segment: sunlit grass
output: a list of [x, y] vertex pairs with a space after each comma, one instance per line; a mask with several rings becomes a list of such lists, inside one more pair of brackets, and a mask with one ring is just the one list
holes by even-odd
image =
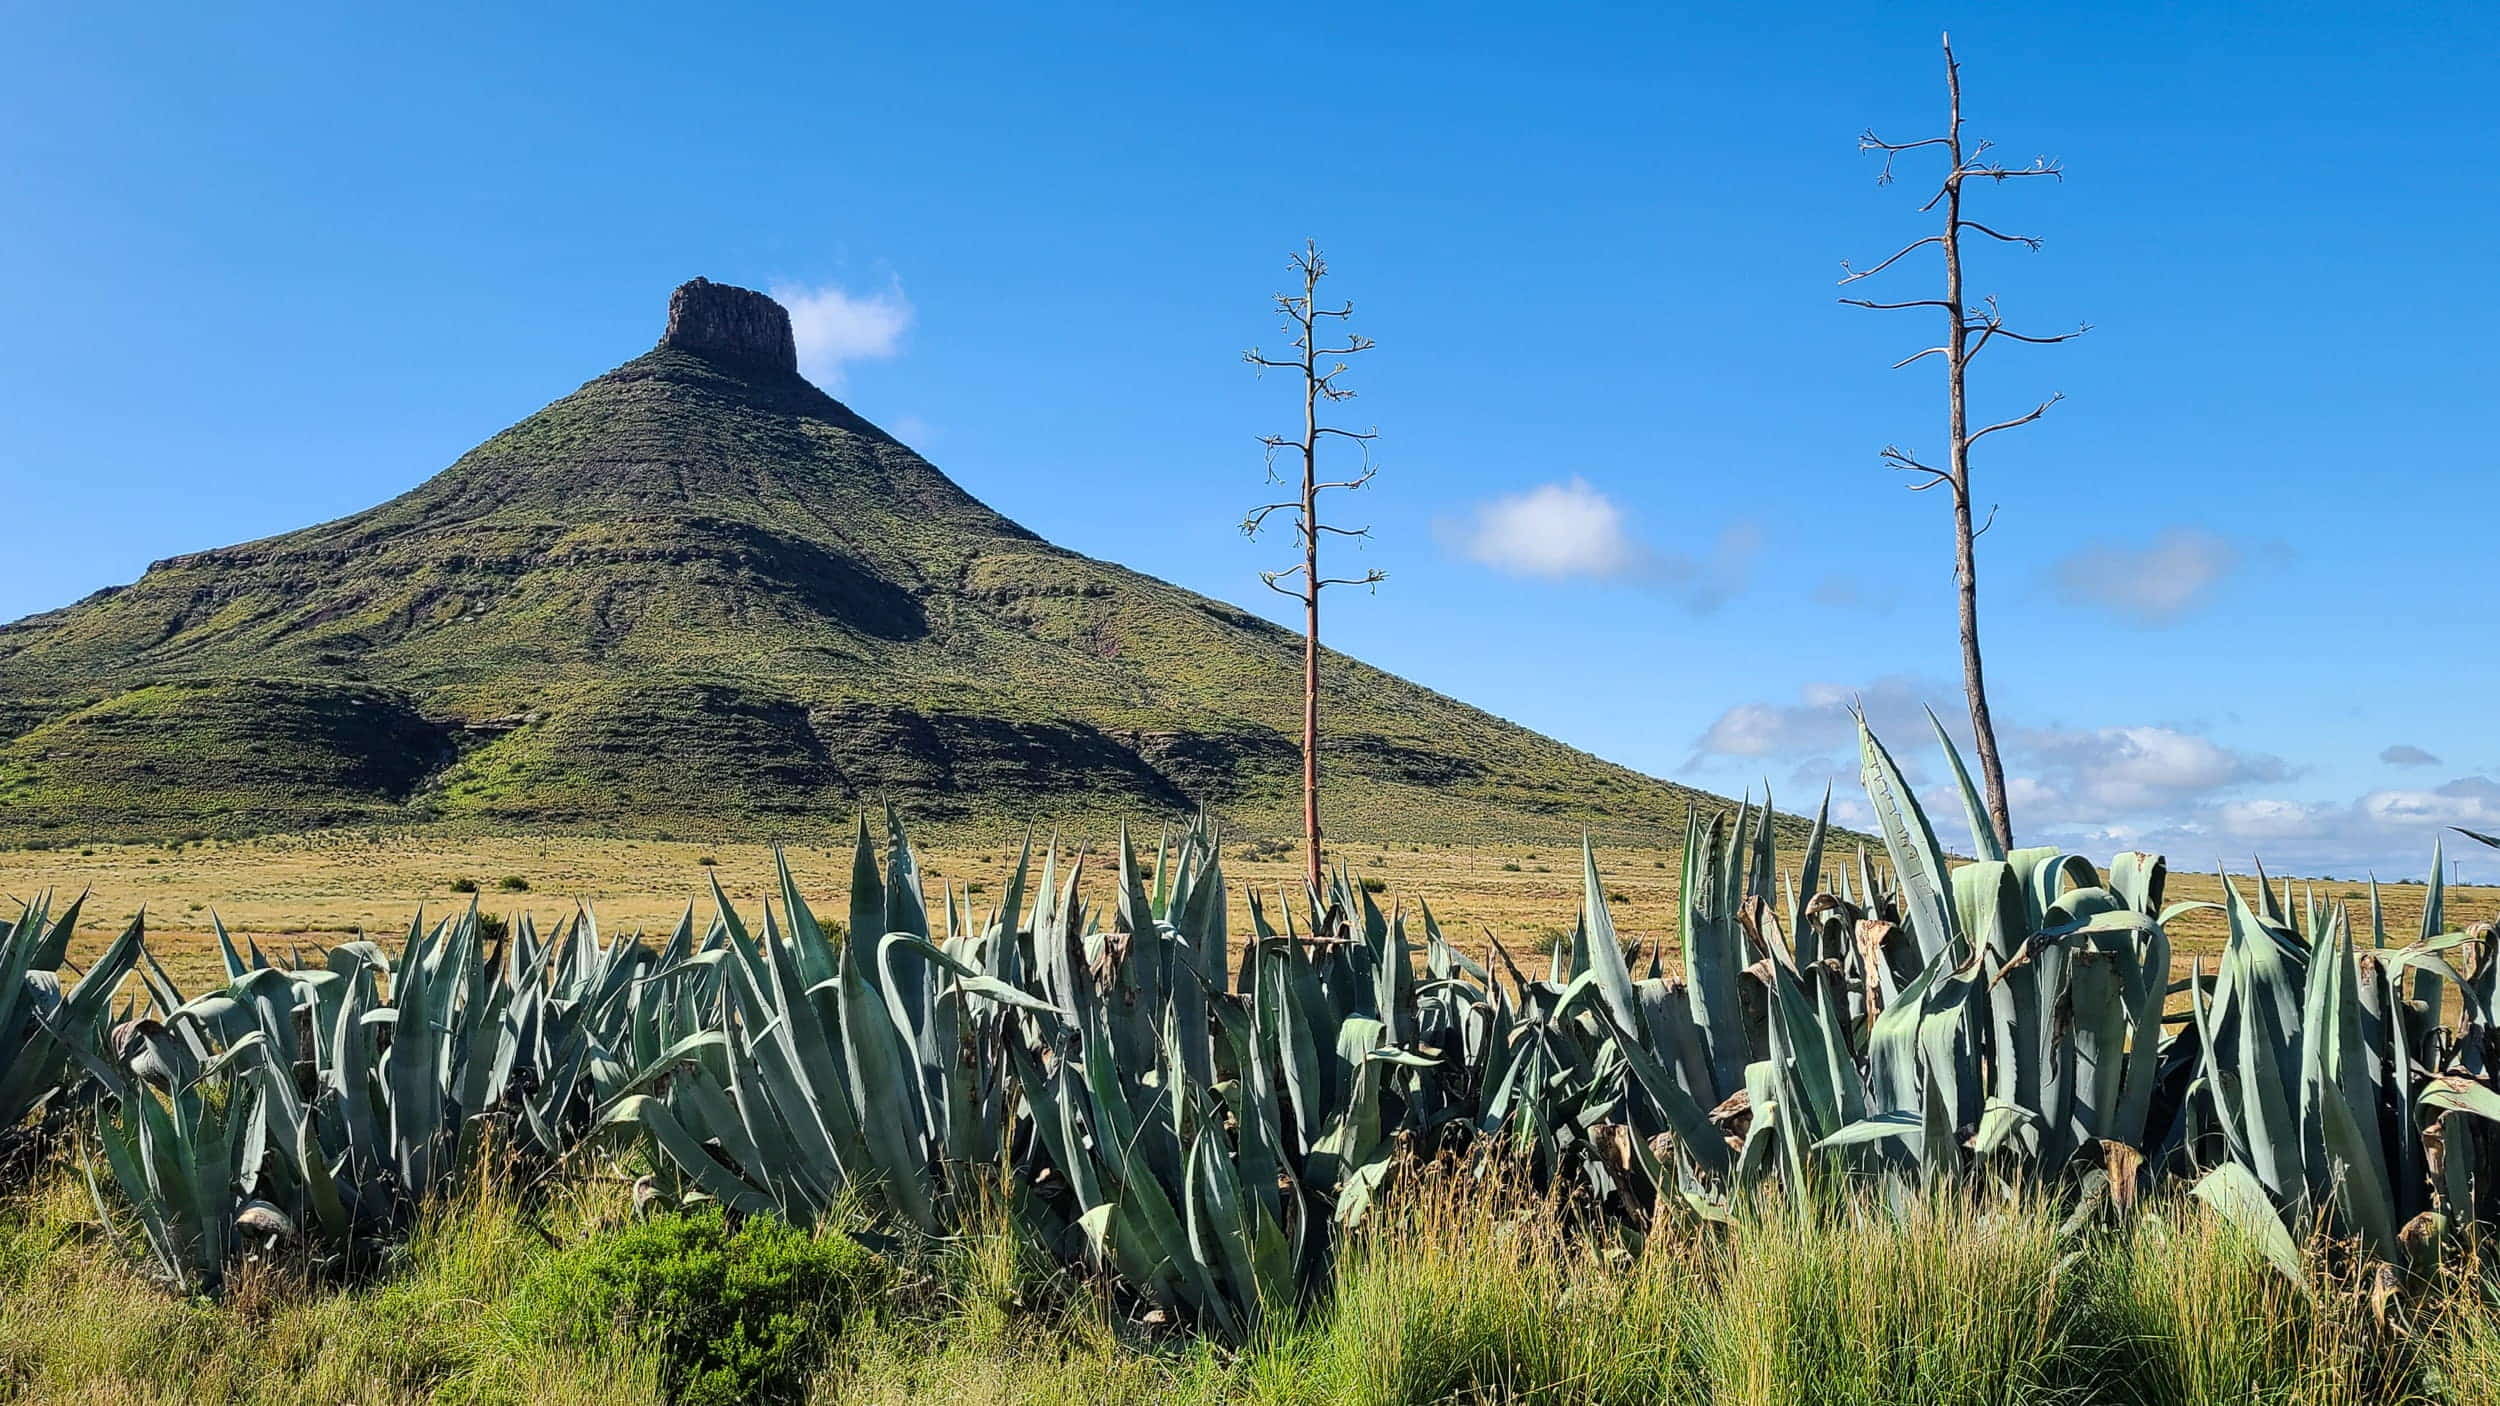
[[[2190, 1202], [2161, 1202], [2128, 1225], [2062, 1231], [2063, 1207], [1948, 1194], [1893, 1207], [1855, 1199], [1807, 1209], [1766, 1202], [1726, 1225], [1668, 1216], [1642, 1241], [1595, 1232], [1562, 1204], [1501, 1180], [1444, 1172], [1413, 1174], [1349, 1242], [1324, 1296], [1299, 1311], [1278, 1312], [1248, 1345], [1229, 1350], [1171, 1324], [1139, 1323], [1101, 1280], [1054, 1265], [993, 1200], [950, 1239], [888, 1244], [883, 1300], [849, 1315], [806, 1394], [814, 1402], [1164, 1403], [1699, 1402], [1768, 1406], [1796, 1403], [2370, 1403], [2500, 1404], [2500, 1290], [2478, 1265], [2454, 1265], [2374, 1302], [2373, 1275], [2322, 1253], [2302, 1287]], [[83, 1186], [63, 1171], [0, 1212], [0, 1398], [51, 1402], [659, 1402], [663, 1372], [650, 1347], [622, 1330], [595, 1347], [557, 1347], [516, 1313], [516, 1287], [554, 1255], [624, 1226], [631, 1202], [620, 1183], [593, 1180], [523, 1207], [490, 1192], [442, 1209], [365, 1282], [343, 1284], [286, 1264], [248, 1266], [222, 1304], [178, 1300], [147, 1281], [99, 1232]]]
[[[690, 902], [707, 915], [712, 878], [743, 911], [755, 912], [775, 888], [773, 847], [717, 837], [665, 840], [556, 835], [467, 835], [375, 829], [169, 846], [107, 844], [40, 850], [0, 850], [0, 895], [91, 892], [73, 957], [91, 957], [140, 907], [146, 907], [151, 949], [188, 988], [223, 981], [207, 920], [213, 912], [240, 938], [255, 938], [275, 956], [297, 946], [314, 949], [362, 931], [393, 941], [420, 909], [437, 916], [473, 901], [496, 914], [531, 913], [545, 930], [589, 904], [606, 932], [666, 934]], [[1487, 929], [1517, 950], [1535, 950], [1567, 927], [1582, 900], [1576, 855], [1561, 863], [1551, 843], [1349, 844], [1338, 853], [1362, 878], [1382, 880], [1381, 903], [1428, 903], [1447, 934], [1478, 951]], [[1604, 843], [1599, 854], [1618, 926], [1629, 941], [1672, 943], [1680, 869], [1672, 850]], [[981, 912], [1002, 893], [1021, 836], [925, 843], [918, 846], [933, 905], [949, 886]], [[794, 835], [787, 856], [805, 891], [832, 892], [847, 880], [851, 858], [848, 817], [832, 817], [813, 834]], [[1226, 845], [1223, 861], [1238, 904], [1251, 889], [1271, 894], [1300, 882], [1298, 852], [1244, 841]], [[2405, 935], [2418, 929], [2423, 889], [2389, 884], [2382, 893], [2390, 932]], [[2190, 913], [2171, 932], [2182, 954], [2215, 950], [2221, 929], [2212, 914]], [[2481, 916], [2500, 907], [2500, 888], [2451, 888], [2448, 912]], [[2171, 899], [2218, 898], [2214, 877], [2183, 871], [2170, 876]], [[2364, 885], [2319, 883], [2318, 893], [2368, 912]], [[1110, 866], [1095, 865], [1089, 896], [1109, 903]], [[506, 876], [526, 881], [526, 893], [497, 887]], [[1234, 930], [1248, 930], [1246, 910], [1235, 910]]]

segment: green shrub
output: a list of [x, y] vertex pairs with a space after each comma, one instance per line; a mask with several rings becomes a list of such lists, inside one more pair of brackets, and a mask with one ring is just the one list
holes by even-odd
[[1359, 881], [1363, 892], [1371, 894], [1380, 894], [1385, 892], [1388, 887], [1387, 880], [1376, 877], [1366, 877]]
[[527, 892], [530, 888], [529, 881], [524, 877], [516, 876], [506, 876], [498, 880], [498, 888], [507, 892]]
[[693, 1405], [798, 1399], [844, 1319], [872, 1293], [880, 1276], [876, 1260], [855, 1242], [830, 1232], [816, 1235], [763, 1216], [730, 1226], [716, 1206], [695, 1212], [654, 1217], [553, 1256], [516, 1286], [511, 1317], [526, 1336], [592, 1348], [630, 1334], [658, 1352], [669, 1399]]
[[479, 886], [473, 878], [461, 877], [450, 881], [449, 891], [455, 894], [473, 894], [479, 892]]

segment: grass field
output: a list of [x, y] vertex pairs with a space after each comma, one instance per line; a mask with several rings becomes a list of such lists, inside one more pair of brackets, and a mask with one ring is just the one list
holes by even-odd
[[[1330, 1294], [1238, 1349], [1122, 1318], [1092, 1283], [1041, 1264], [1000, 1224], [890, 1249], [870, 1270], [796, 1280], [810, 1331], [785, 1341], [797, 1380], [775, 1396], [808, 1402], [1195, 1403], [1721, 1402], [1731, 1406], [2102, 1403], [2457, 1403], [2500, 1402], [2500, 1299], [2473, 1265], [2377, 1302], [2344, 1282], [2331, 1252], [2312, 1261], [2304, 1290], [2192, 1201], [2158, 1201], [2135, 1223], [2078, 1230], [2048, 1204], [1941, 1199], [1894, 1213], [1856, 1204], [1798, 1217], [1777, 1208], [1725, 1228], [1671, 1221], [1639, 1249], [1564, 1233], [1551, 1202], [1468, 1180], [1409, 1175], [1385, 1217], [1338, 1262]], [[630, 1211], [621, 1185], [588, 1181], [527, 1209], [494, 1197], [444, 1207], [371, 1284], [327, 1284], [275, 1263], [258, 1269], [221, 1304], [172, 1299], [97, 1246], [84, 1191], [62, 1176], [0, 1210], [0, 1400], [56, 1402], [649, 1402], [722, 1399], [683, 1386], [704, 1348], [675, 1329], [699, 1304], [653, 1300], [634, 1319], [609, 1318], [581, 1293], [583, 1257], [626, 1232]], [[806, 1264], [859, 1265], [840, 1228], [826, 1226]]]
[[[213, 911], [239, 940], [248, 935], [268, 946], [327, 944], [358, 931], [396, 937], [420, 909], [437, 914], [470, 901], [453, 883], [473, 882], [482, 908], [505, 916], [527, 912], [547, 928], [587, 904], [605, 931], [665, 935], [690, 902], [709, 915], [708, 874], [743, 911], [758, 911], [773, 881], [773, 849], [764, 845], [530, 835], [479, 837], [416, 831], [352, 831], [166, 846], [106, 845], [69, 849], [0, 851], [0, 894], [26, 900], [47, 887], [63, 898], [91, 889], [81, 951], [92, 951], [144, 905], [152, 950], [188, 985], [219, 973], [209, 921]], [[1382, 903], [1428, 904], [1447, 935], [1478, 948], [1487, 929], [1517, 952], [1568, 935], [1581, 899], [1581, 864], [1578, 849], [1533, 845], [1465, 847], [1352, 845], [1335, 852], [1361, 877], [1383, 881]], [[1673, 940], [1679, 871], [1674, 851], [1616, 847], [1598, 855], [1619, 928], [1631, 941]], [[981, 910], [995, 902], [1016, 858], [1016, 844], [917, 843], [933, 908], [949, 885]], [[848, 833], [831, 826], [821, 843], [786, 850], [804, 892], [832, 900], [847, 891], [851, 854]], [[1299, 884], [1296, 855], [1228, 845], [1224, 863], [1236, 895], [1236, 930], [1248, 930], [1240, 893]], [[2381, 892], [2391, 938], [2401, 943], [2418, 931], [2425, 890], [2419, 885], [2386, 885]], [[2449, 888], [2445, 911], [2450, 927], [2500, 918], [2500, 887]], [[2209, 913], [2183, 918], [2173, 934], [2187, 953], [2217, 951], [2222, 929]], [[2368, 886], [2344, 881], [2294, 882], [2350, 906], [2366, 925]], [[2172, 873], [2173, 899], [2217, 898], [2220, 884], [2211, 874]], [[1110, 868], [1096, 862], [1087, 888], [1098, 905], [1111, 902]], [[1108, 857], [1113, 837], [1093, 837], [1095, 861]]]

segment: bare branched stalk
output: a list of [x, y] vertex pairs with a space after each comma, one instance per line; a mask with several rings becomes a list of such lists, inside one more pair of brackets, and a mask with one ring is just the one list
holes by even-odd
[[1989, 705], [1980, 643], [1975, 542], [1995, 520], [1993, 504], [1985, 522], [1974, 523], [1969, 451], [1986, 436], [2033, 423], [2064, 397], [2055, 394], [2023, 414], [1971, 431], [1968, 426], [1966, 389], [1968, 365], [1997, 338], [2040, 346], [2071, 340], [2089, 330], [2088, 325], [2053, 335], [2031, 335], [2008, 330], [1993, 297], [1972, 308], [1965, 295], [1964, 233], [2038, 250], [2038, 238], [2006, 233], [1963, 215], [1964, 186], [1972, 178], [1994, 182], [2033, 177], [2063, 178], [2061, 166], [2045, 156], [2024, 167], [2009, 167], [1988, 158], [1991, 143], [1964, 144], [1960, 72], [1947, 34], [1943, 44], [1949, 100], [1949, 124], [1945, 135], [1901, 143], [1883, 141], [1870, 130], [1860, 137], [1860, 150], [1885, 153], [1879, 184], [1891, 182], [1895, 159], [1903, 153], [1933, 147], [1943, 148], [1950, 164], [1937, 193], [1920, 207], [1923, 213], [1943, 208], [1943, 230], [1907, 245], [1863, 271], [1843, 262], [1844, 287], [1883, 272], [1917, 250], [1934, 245], [1941, 252], [1944, 276], [1943, 297], [1884, 302], [1844, 297], [1843, 304], [1870, 309], [1938, 308], [1944, 313], [1944, 340], [1893, 363], [1896, 370], [1932, 355], [1943, 357], [1947, 374], [1948, 464], [1938, 469], [1899, 447], [1887, 447], [1881, 456], [1889, 468], [1921, 476], [1907, 487], [1916, 492], [1946, 485], [1952, 497], [1960, 639], [1964, 684], [1991, 824], [2002, 846], [2014, 843], [2003, 766]]
[[[1305, 622], [1302, 737], [1302, 796], [1308, 883], [1316, 895], [1324, 883], [1324, 854], [1319, 809], [1320, 665], [1320, 596], [1325, 587], [1343, 585], [1375, 586], [1386, 574], [1374, 568], [1354, 578], [1326, 578], [1320, 569], [1321, 534], [1366, 538], [1370, 528], [1348, 528], [1321, 521], [1320, 494], [1331, 490], [1355, 491], [1367, 484], [1376, 472], [1367, 450], [1377, 431], [1356, 431], [1321, 424], [1322, 403], [1351, 399], [1356, 392], [1338, 383], [1348, 368], [1341, 359], [1373, 348], [1372, 340], [1345, 330], [1341, 346], [1325, 347], [1317, 330], [1327, 318], [1342, 323], [1352, 315], [1352, 303], [1325, 309], [1316, 303], [1316, 291], [1328, 268], [1314, 240], [1291, 261], [1303, 284], [1300, 293], [1278, 293], [1274, 301], [1293, 337], [1294, 359], [1271, 359], [1254, 348], [1244, 355], [1254, 367], [1296, 371], [1302, 379], [1304, 422], [1301, 437], [1263, 436], [1269, 482], [1282, 485], [1288, 481], [1278, 472], [1277, 455], [1287, 450], [1300, 458], [1299, 496], [1254, 507], [1244, 518], [1241, 529], [1254, 540], [1274, 513], [1290, 510], [1301, 560], [1286, 570], [1260, 572], [1265, 585], [1302, 603]], [[1347, 441], [1364, 454], [1358, 473], [1330, 482], [1321, 478], [1321, 445], [1330, 437]]]

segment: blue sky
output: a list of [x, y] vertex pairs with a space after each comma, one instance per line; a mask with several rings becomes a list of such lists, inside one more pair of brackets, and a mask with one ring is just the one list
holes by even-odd
[[[1941, 444], [1939, 371], [1886, 369], [1930, 328], [1835, 305], [1837, 272], [1925, 233], [1921, 165], [1882, 188], [1856, 134], [1928, 135], [1940, 118], [1939, 28], [1964, 57], [1971, 129], [2015, 159], [2054, 154], [2069, 176], [1977, 192], [1973, 214], [2044, 237], [2041, 253], [1980, 249], [1972, 281], [2024, 328], [2095, 327], [2071, 346], [2016, 350], [1975, 373], [1981, 416], [2068, 396], [2041, 424], [1988, 442], [1977, 497], [2002, 509], [1981, 550], [1992, 673], [2027, 838], [2166, 847], [2182, 866], [2259, 853], [2301, 871], [2420, 873], [2439, 823], [2500, 829], [2490, 553], [2495, 453], [2485, 420], [2500, 280], [2486, 250], [2500, 202], [2481, 150], [2500, 111], [2500, 12], [2472, 7], [2268, 7], [2263, 24], [2219, 6], [1352, 6], [1327, 10], [924, 6], [432, 7], [395, 16], [251, 6], [22, 7], [0, 64], [0, 158], [12, 199], [0, 232], [0, 495], [13, 519], [0, 619], [134, 578], [151, 559], [336, 517], [408, 488], [490, 433], [650, 344], [670, 286], [696, 274], [790, 293], [819, 378], [1001, 509], [1054, 540], [1265, 611], [1261, 549], [1233, 529], [1262, 486], [1255, 434], [1292, 424], [1293, 396], [1237, 359], [1278, 336], [1267, 303], [1302, 238], [1319, 237], [1377, 350], [1357, 366], [1352, 418], [1380, 429], [1380, 477], [1357, 504], [1388, 585], [1333, 600], [1332, 644], [1648, 772], [1805, 803], [1848, 764], [1840, 700], [1862, 696], [1906, 751], [1919, 705], [1957, 708], [1944, 505], [1884, 474], [1878, 450]], [[2465, 877], [2500, 875], [2500, 857], [2467, 845]], [[1884, 289], [1922, 297], [1932, 282], [1906, 266]]]

